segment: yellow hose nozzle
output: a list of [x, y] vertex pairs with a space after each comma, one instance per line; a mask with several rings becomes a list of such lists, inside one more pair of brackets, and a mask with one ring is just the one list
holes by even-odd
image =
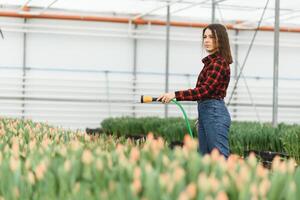
[[146, 96], [142, 95], [141, 98], [141, 103], [149, 103], [157, 100], [158, 99], [150, 96]]

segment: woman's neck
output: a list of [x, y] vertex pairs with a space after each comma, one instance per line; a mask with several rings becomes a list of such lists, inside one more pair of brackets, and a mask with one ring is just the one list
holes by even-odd
[[210, 55], [214, 54], [219, 50], [217, 49], [211, 51], [207, 51], [208, 54]]
[[214, 50], [215, 51], [206, 52], [210, 55], [214, 54], [219, 50]]

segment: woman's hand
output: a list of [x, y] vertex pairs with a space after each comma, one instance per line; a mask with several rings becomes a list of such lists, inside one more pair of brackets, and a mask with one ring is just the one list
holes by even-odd
[[162, 103], [166, 103], [166, 104], [170, 102], [171, 100], [175, 98], [175, 93], [174, 92], [172, 93], [167, 93], [163, 94], [158, 97], [157, 101], [161, 101]]

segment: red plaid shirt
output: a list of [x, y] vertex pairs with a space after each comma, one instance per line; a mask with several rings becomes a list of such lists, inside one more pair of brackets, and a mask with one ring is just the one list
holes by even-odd
[[217, 52], [202, 59], [204, 66], [197, 79], [196, 88], [192, 89], [184, 90], [175, 92], [176, 100], [179, 101], [194, 101], [208, 99], [222, 99], [226, 96], [226, 92], [230, 79], [230, 69], [229, 65], [221, 55]]

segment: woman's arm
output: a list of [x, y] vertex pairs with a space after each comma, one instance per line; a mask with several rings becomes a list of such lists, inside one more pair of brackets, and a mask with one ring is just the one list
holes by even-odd
[[225, 62], [218, 61], [213, 63], [208, 67], [207, 72], [207, 77], [204, 82], [195, 88], [186, 90], [178, 91], [175, 92], [175, 96], [177, 101], [194, 101], [199, 100], [203, 98], [209, 98], [214, 94], [217, 87], [219, 85], [223, 78], [226, 73], [226, 67], [228, 67]]
[[163, 94], [158, 97], [157, 101], [161, 101], [163, 103], [168, 103], [173, 99], [175, 98], [175, 93], [174, 92], [172, 93], [167, 93]]

